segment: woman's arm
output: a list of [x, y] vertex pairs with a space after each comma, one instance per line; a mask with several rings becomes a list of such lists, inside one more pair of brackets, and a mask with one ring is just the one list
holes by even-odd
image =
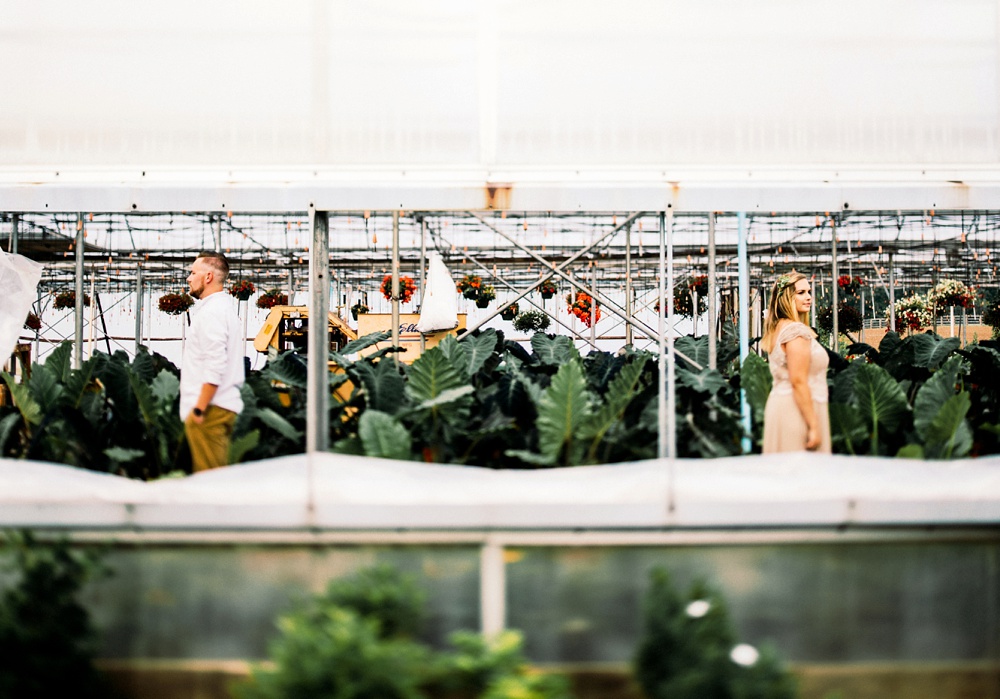
[[808, 378], [811, 360], [811, 341], [803, 337], [797, 337], [783, 344], [786, 353], [789, 376], [795, 402], [804, 419], [807, 426], [807, 434], [805, 448], [809, 450], [817, 448], [820, 443], [820, 438], [818, 420], [808, 382]]

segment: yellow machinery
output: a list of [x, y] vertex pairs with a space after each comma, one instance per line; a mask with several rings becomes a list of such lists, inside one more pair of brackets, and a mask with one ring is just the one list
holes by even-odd
[[[275, 306], [271, 310], [253, 343], [257, 352], [266, 353], [272, 348], [281, 351], [306, 348], [308, 336], [309, 318], [308, 306]], [[330, 338], [330, 351], [338, 351], [351, 340], [376, 332], [389, 330], [392, 322], [392, 314], [362, 314], [358, 316], [358, 331], [356, 332], [333, 311], [327, 315]], [[399, 355], [402, 362], [411, 363], [422, 353], [421, 335], [415, 328], [420, 316], [416, 314], [400, 314], [400, 344], [406, 351]], [[436, 345], [446, 336], [466, 327], [466, 314], [459, 314], [457, 328], [423, 336], [423, 347], [428, 349]], [[347, 381], [336, 389], [335, 393], [344, 403], [348, 400], [354, 388], [353, 382]], [[280, 386], [276, 386], [282, 403], [289, 404], [289, 399]], [[379, 344], [362, 351], [362, 356], [379, 350]], [[344, 371], [332, 361], [329, 368], [336, 373]]]

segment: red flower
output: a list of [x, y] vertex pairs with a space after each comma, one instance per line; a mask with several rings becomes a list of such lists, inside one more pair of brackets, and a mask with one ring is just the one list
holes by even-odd
[[[400, 275], [398, 283], [398, 295], [400, 303], [408, 303], [416, 290], [416, 285], [412, 277]], [[392, 275], [390, 274], [385, 276], [381, 284], [380, 288], [383, 295], [387, 300], [392, 300], [393, 296], [391, 292], [392, 279]]]

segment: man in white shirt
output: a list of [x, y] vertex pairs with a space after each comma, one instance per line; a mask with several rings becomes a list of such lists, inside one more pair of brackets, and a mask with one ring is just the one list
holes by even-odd
[[199, 300], [190, 313], [191, 318], [182, 359], [180, 386], [180, 413], [192, 454], [193, 471], [198, 472], [226, 465], [233, 428], [237, 415], [244, 408], [239, 389], [244, 382], [244, 346], [240, 320], [231, 297], [222, 291], [229, 272], [229, 263], [221, 252], [201, 252], [192, 264], [187, 280], [192, 297]]

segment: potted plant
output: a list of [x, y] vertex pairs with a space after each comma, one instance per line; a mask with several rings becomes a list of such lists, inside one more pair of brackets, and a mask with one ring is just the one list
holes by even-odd
[[369, 313], [370, 310], [369, 307], [360, 301], [353, 305], [350, 309], [353, 319], [357, 320], [359, 315]]
[[[838, 333], [858, 332], [862, 331], [863, 320], [860, 312], [845, 300], [839, 300], [838, 305]], [[833, 319], [832, 306], [826, 306], [818, 311], [816, 321], [819, 328], [828, 333], [832, 332]]]
[[566, 297], [567, 307], [568, 312], [580, 319], [589, 328], [592, 322], [592, 309], [593, 311], [593, 321], [598, 321], [601, 317], [601, 313], [599, 305], [588, 293], [581, 291], [577, 291], [575, 295], [569, 293]]
[[979, 294], [983, 300], [984, 309], [981, 316], [981, 322], [992, 329], [994, 339], [1000, 335], [1000, 291], [994, 290], [989, 290], [988, 292]]
[[939, 282], [929, 291], [927, 297], [930, 304], [934, 306], [937, 314], [942, 315], [947, 307], [957, 307], [968, 308], [973, 305], [974, 295], [967, 285], [960, 281], [951, 279], [947, 279]]
[[[675, 287], [674, 292], [674, 312], [687, 317], [694, 317], [695, 312], [692, 300], [692, 294], [697, 294], [698, 301], [697, 316], [705, 313], [707, 309], [707, 298], [708, 290], [707, 275], [691, 276], [685, 281]], [[660, 312], [657, 304], [656, 311]]]
[[476, 303], [477, 307], [482, 308], [487, 308], [490, 302], [496, 298], [495, 288], [491, 285], [484, 285], [480, 287]]
[[519, 308], [518, 303], [513, 303], [508, 306], [502, 310], [500, 314], [502, 319], [506, 321], [510, 321], [514, 319], [518, 312]]
[[41, 331], [41, 321], [39, 316], [32, 312], [28, 312], [24, 325], [25, 328], [36, 332]]
[[543, 331], [549, 327], [551, 321], [548, 315], [541, 311], [535, 310], [531, 310], [519, 314], [514, 320], [513, 324], [515, 329], [522, 332], [538, 332]]
[[279, 291], [278, 289], [270, 289], [259, 297], [256, 302], [256, 307], [263, 309], [269, 309], [275, 306], [281, 306], [288, 305], [288, 295]]
[[864, 286], [864, 281], [858, 276], [853, 276], [843, 275], [838, 278], [838, 287], [840, 292], [845, 296], [856, 297], [861, 287]]
[[[75, 308], [75, 303], [76, 299], [74, 290], [59, 292], [55, 297], [54, 308], [58, 310]], [[89, 295], [85, 293], [83, 298], [84, 300], [84, 305], [90, 305], [91, 301]]]
[[194, 303], [194, 299], [188, 293], [168, 293], [160, 297], [158, 301], [158, 306], [159, 310], [170, 315], [179, 315], [187, 311]]
[[543, 299], [550, 299], [556, 293], [557, 289], [555, 282], [550, 279], [546, 279], [537, 287], [541, 294]]
[[466, 274], [456, 285], [458, 292], [462, 294], [466, 299], [475, 300], [478, 298], [480, 289], [482, 286], [482, 279], [479, 275]]
[[[896, 321], [896, 332], [915, 331], [932, 326], [933, 319], [927, 298], [925, 295], [915, 293], [895, 303]], [[886, 317], [889, 318], [890, 308], [886, 308]]]
[[[400, 303], [407, 303], [411, 300], [416, 288], [416, 284], [412, 278], [404, 275], [399, 275], [397, 294]], [[383, 295], [387, 300], [392, 300], [393, 296], [391, 288], [392, 284], [392, 275], [390, 274], [385, 276], [381, 284], [380, 288]]]
[[253, 283], [245, 279], [239, 280], [231, 286], [229, 293], [241, 301], [247, 301], [255, 291], [255, 287]]

